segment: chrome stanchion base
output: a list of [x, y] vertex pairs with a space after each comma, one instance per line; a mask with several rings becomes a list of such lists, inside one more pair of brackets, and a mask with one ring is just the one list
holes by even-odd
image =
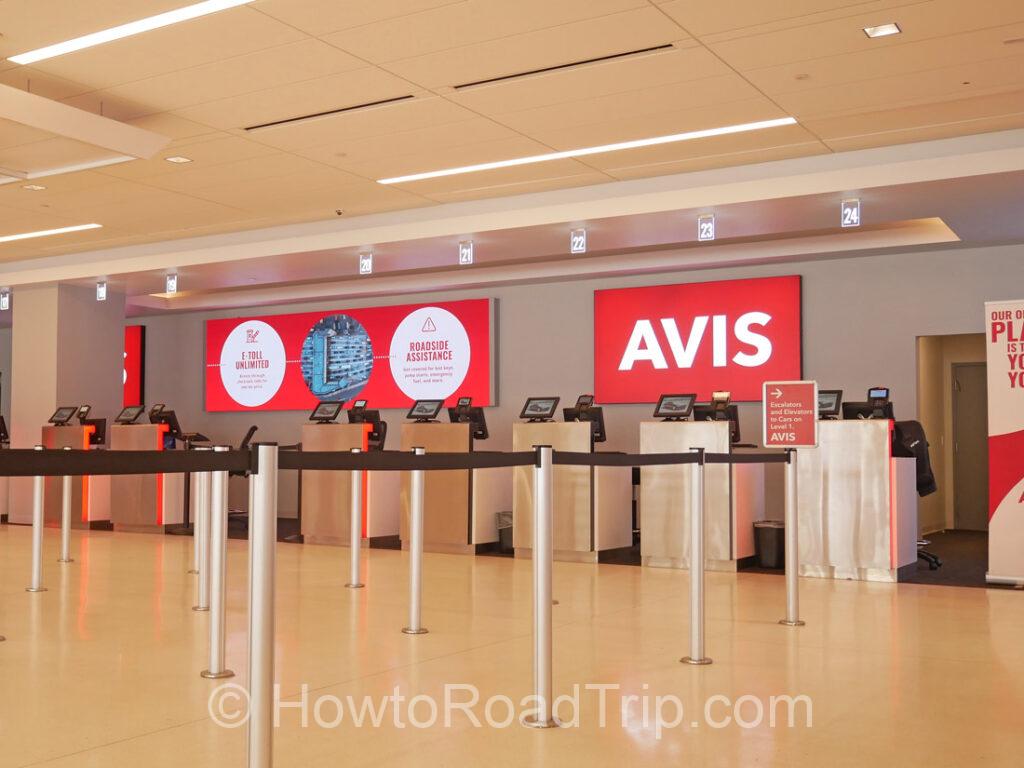
[[529, 728], [540, 729], [557, 728], [562, 727], [562, 723], [556, 718], [552, 718], [545, 720], [535, 717], [524, 717], [521, 721], [522, 725]]
[[692, 665], [710, 665], [713, 660], [707, 657], [698, 659], [695, 659], [689, 656], [687, 656], [680, 659], [680, 662], [685, 664]]
[[57, 562], [62, 563], [70, 563], [74, 562], [74, 559], [70, 558], [66, 559], [62, 558], [58, 558]]
[[363, 588], [366, 586], [362, 583], [346, 583], [344, 586], [351, 589], [358, 589]]
[[784, 619], [778, 621], [779, 625], [792, 626], [804, 626], [806, 621], [801, 620], [791, 621]]
[[27, 587], [24, 591], [32, 593], [39, 592], [43, 592], [48, 591], [48, 588], [44, 587], [37, 588]]
[[193, 605], [192, 610], [196, 612], [207, 612], [210, 610], [209, 607], [194, 606]]
[[424, 628], [413, 629], [406, 627], [401, 630], [403, 634], [413, 635], [417, 635], [424, 634], [428, 633], [428, 629]]
[[220, 672], [211, 672], [208, 670], [204, 670], [200, 672], [200, 677], [208, 679], [219, 679], [232, 677], [236, 674], [230, 670], [224, 670]]

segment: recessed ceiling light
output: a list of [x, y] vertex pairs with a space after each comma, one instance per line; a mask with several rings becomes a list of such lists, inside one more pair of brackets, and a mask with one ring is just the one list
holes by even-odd
[[42, 185], [34, 184], [26, 184], [28, 185], [23, 185], [23, 189], [31, 191], [41, 191], [46, 189], [46, 187]]
[[94, 223], [86, 224], [54, 229], [0, 236], [0, 243], [50, 236], [81, 231], [102, 228], [101, 224]]
[[869, 38], [877, 38], [899, 34], [902, 32], [897, 23], [886, 23], [881, 25], [862, 28], [864, 32]]
[[192, 162], [192, 159], [182, 156], [172, 156], [164, 159], [168, 162], [179, 164], [183, 164]]
[[25, 65], [77, 51], [210, 14], [249, 3], [254, 0], [208, 0], [201, 2], [62, 42], [14, 56], [7, 59], [15, 63]]
[[381, 184], [395, 184], [523, 165], [625, 150], [672, 143], [796, 124], [796, 119], [792, 117], [776, 119], [735, 125], [596, 146], [524, 157], [396, 177], [376, 180]]

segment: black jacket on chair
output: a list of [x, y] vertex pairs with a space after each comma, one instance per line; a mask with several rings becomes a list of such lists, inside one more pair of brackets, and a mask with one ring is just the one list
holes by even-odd
[[917, 489], [919, 496], [925, 496], [937, 491], [937, 485], [930, 464], [929, 447], [923, 427], [918, 421], [896, 421], [892, 441], [892, 450], [893, 456], [914, 458], [916, 462]]

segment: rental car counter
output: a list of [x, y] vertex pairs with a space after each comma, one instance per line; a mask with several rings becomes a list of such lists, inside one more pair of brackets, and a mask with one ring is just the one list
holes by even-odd
[[[601, 551], [629, 547], [632, 543], [632, 469], [627, 467], [555, 465], [552, 472], [552, 517], [554, 558], [558, 560], [597, 563]], [[593, 451], [595, 431], [593, 422], [585, 420], [556, 422], [549, 420], [556, 410], [558, 398], [530, 398], [524, 407], [521, 417], [530, 420], [513, 424], [513, 451], [529, 451], [539, 445], [551, 446], [554, 450], [585, 453]], [[514, 467], [513, 524], [513, 542], [516, 557], [529, 557], [532, 553], [534, 509], [534, 468], [530, 467]]]
[[[738, 561], [754, 556], [753, 523], [764, 518], [764, 466], [760, 464], [706, 464], [704, 471], [704, 521], [706, 568], [710, 570], [736, 571]], [[689, 568], [691, 499], [693, 464], [673, 466], [641, 466], [640, 496], [641, 560], [645, 566]], [[693, 395], [663, 397], [654, 415], [666, 417], [665, 421], [645, 421], [640, 424], [640, 453], [683, 453], [702, 447], [707, 453], [728, 453], [733, 450], [734, 438], [739, 437], [735, 420], [701, 421], [677, 420], [664, 409], [667, 398], [689, 399], [683, 409], [688, 416]]]
[[[101, 429], [105, 432], [105, 420], [87, 420], [90, 406], [65, 406], [57, 409], [41, 432], [41, 444], [48, 450], [69, 448], [79, 450], [89, 450], [92, 446], [104, 442], [106, 436], [96, 430]], [[71, 526], [75, 528], [91, 528], [93, 524], [110, 525], [111, 476], [76, 476], [71, 478]], [[44, 519], [47, 524], [59, 525], [62, 518], [64, 477], [45, 477]], [[77, 416], [79, 422], [72, 425], [71, 420]]]
[[914, 458], [894, 457], [891, 452], [893, 423], [890, 419], [849, 419], [819, 422], [819, 446], [814, 449], [801, 449], [798, 453], [798, 503], [801, 576], [893, 582], [898, 580], [900, 568], [917, 567], [917, 513], [916, 464]]
[[[424, 471], [423, 528], [424, 551], [471, 555], [498, 542], [497, 513], [510, 509], [512, 477], [511, 468], [490, 468], [486, 469]], [[435, 420], [443, 407], [442, 400], [420, 400], [414, 404], [407, 417], [415, 421], [403, 423], [401, 433], [401, 449], [406, 452], [420, 446], [428, 456], [432, 453], [472, 453], [475, 439], [484, 439], [488, 436], [482, 408], [472, 406], [469, 398], [461, 398], [458, 406], [448, 409], [451, 423], [442, 423]], [[410, 532], [409, 528], [411, 473], [402, 471], [400, 536], [403, 548], [408, 546]]]
[[[350, 471], [306, 470], [301, 473], [301, 533], [306, 543], [351, 546], [351, 487], [352, 475]], [[366, 401], [355, 401], [348, 415], [348, 423], [335, 423], [343, 404], [327, 402], [319, 404], [302, 430], [302, 450], [307, 451], [365, 451], [383, 448], [386, 435], [386, 423], [380, 421], [379, 412], [365, 410]], [[374, 539], [395, 536], [398, 532], [399, 480], [395, 472], [362, 472], [362, 541], [367, 545]]]

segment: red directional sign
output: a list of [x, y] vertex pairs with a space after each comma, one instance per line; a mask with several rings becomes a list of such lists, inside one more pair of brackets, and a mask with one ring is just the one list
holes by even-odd
[[763, 387], [763, 443], [765, 447], [780, 447], [805, 448], [816, 447], [818, 442], [818, 392], [817, 383], [813, 381], [787, 381], [783, 382], [764, 382]]

